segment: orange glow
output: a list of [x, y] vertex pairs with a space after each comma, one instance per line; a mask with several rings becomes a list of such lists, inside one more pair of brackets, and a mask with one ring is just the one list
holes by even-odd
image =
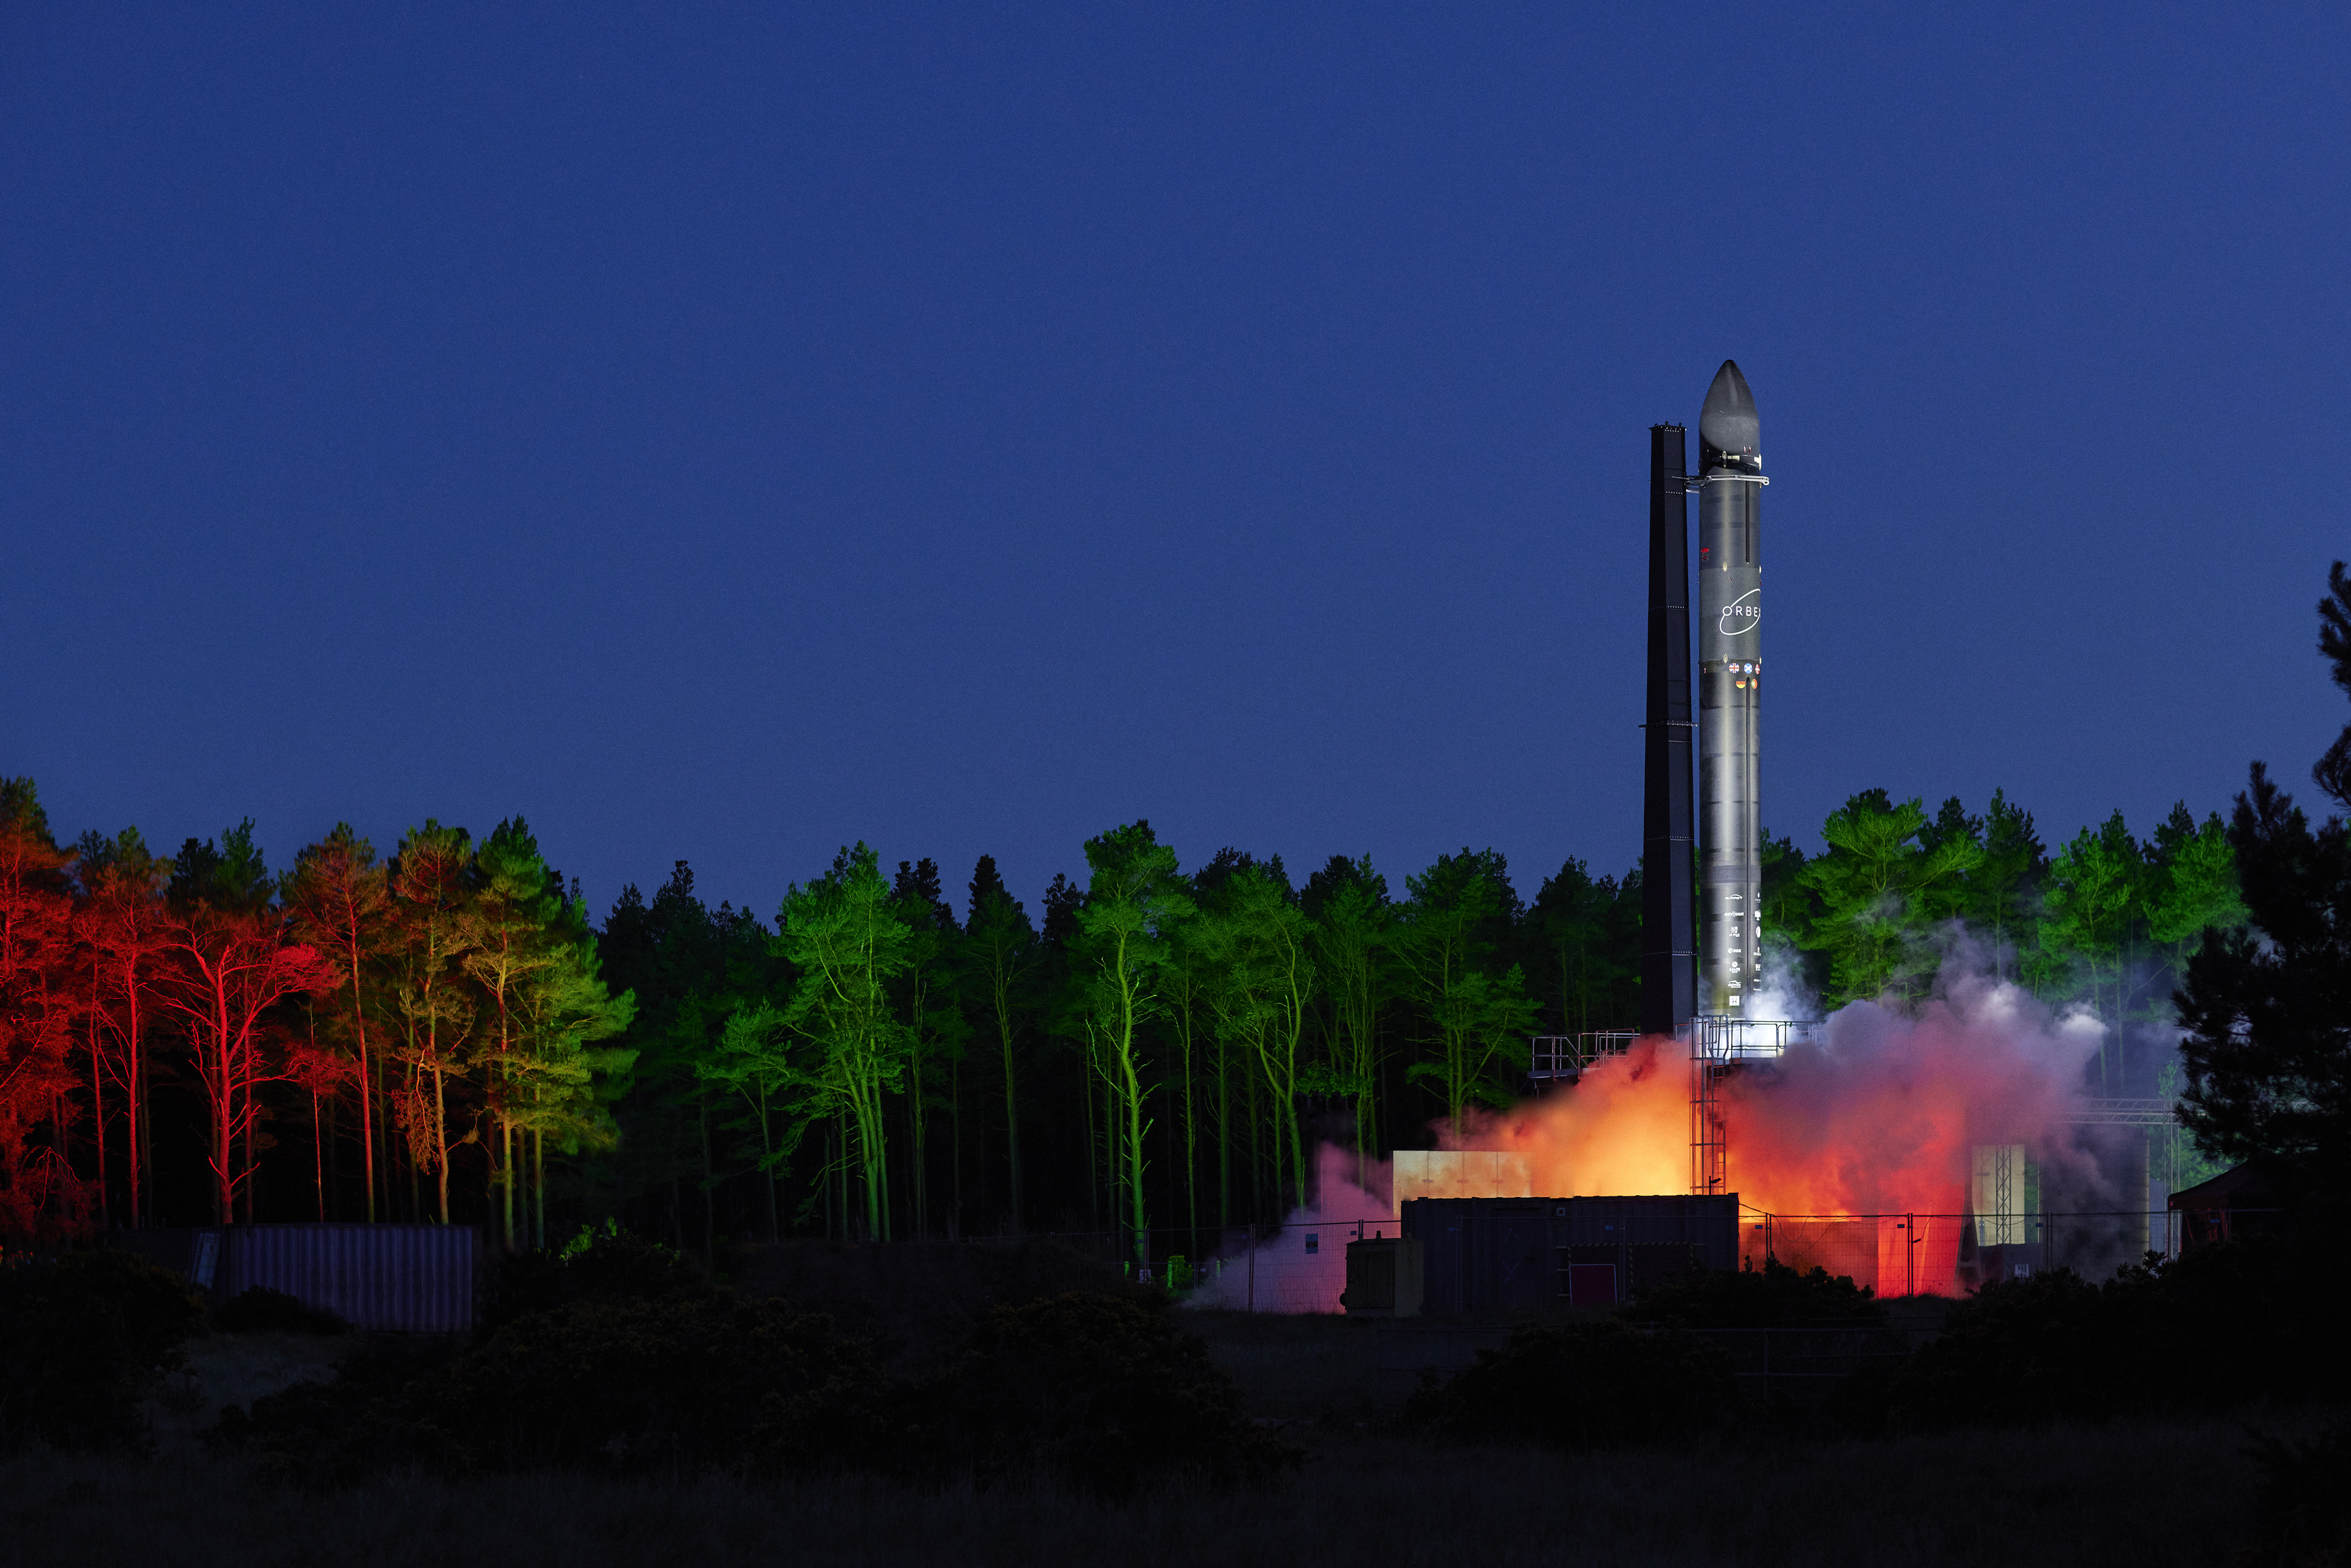
[[[1830, 1020], [1826, 1045], [1794, 1048], [1780, 1061], [1744, 1064], [1722, 1084], [1720, 1103], [1728, 1132], [1729, 1187], [1746, 1207], [1782, 1217], [1881, 1216], [1874, 1246], [1853, 1226], [1836, 1228], [1834, 1244], [1857, 1277], [1875, 1270], [1880, 1294], [1952, 1290], [1973, 1144], [2023, 1144], [2056, 1158], [2066, 1099], [2099, 1035], [2093, 1021], [2054, 1018], [2011, 985], [1979, 980], [1960, 982], [1910, 1018], [1868, 1002], [1845, 1007]], [[1454, 1147], [1511, 1151], [1529, 1160], [1537, 1194], [1554, 1197], [1686, 1193], [1690, 1187], [1690, 1068], [1684, 1046], [1656, 1036], [1593, 1067], [1573, 1089], [1474, 1122]], [[1783, 1260], [1801, 1255], [1829, 1228], [1790, 1225], [1774, 1243]]]

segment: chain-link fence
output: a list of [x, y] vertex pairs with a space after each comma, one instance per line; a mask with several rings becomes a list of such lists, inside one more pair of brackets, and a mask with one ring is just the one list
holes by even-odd
[[[2062, 1267], [2095, 1281], [2155, 1252], [2175, 1257], [2180, 1251], [2182, 1215], [2165, 1211], [2057, 1211], [1987, 1218], [1960, 1212], [1813, 1216], [1746, 1211], [1739, 1220], [1739, 1266], [1760, 1270], [1767, 1260], [1803, 1271], [1817, 1267], [1888, 1299], [1908, 1296], [1960, 1297], [1989, 1283]], [[1196, 1304], [1252, 1312], [1338, 1312], [1346, 1283], [1347, 1243], [1400, 1236], [1402, 1221], [1390, 1215], [1359, 1218], [1293, 1221], [1221, 1230], [1155, 1227], [1139, 1249], [1133, 1231], [1056, 1232], [1050, 1239], [1118, 1269], [1123, 1276], [1166, 1285]], [[1556, 1273], [1562, 1282], [1572, 1278], [1564, 1262]]]
[[1741, 1267], [1761, 1268], [1767, 1259], [1802, 1271], [1818, 1266], [1833, 1276], [1847, 1276], [1882, 1298], [1918, 1295], [1958, 1296], [1998, 1280], [2026, 1277], [2044, 1269], [2066, 1268], [2087, 1278], [2100, 1279], [2154, 1252], [2178, 1255], [2181, 1216], [2165, 1211], [2120, 1210], [2050, 1212], [1990, 1217], [1959, 1214], [1903, 1214], [1802, 1216], [1750, 1212], [1741, 1219]]

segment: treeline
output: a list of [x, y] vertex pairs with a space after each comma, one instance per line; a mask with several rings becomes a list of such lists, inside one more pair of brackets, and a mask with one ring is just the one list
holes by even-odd
[[788, 892], [772, 927], [748, 912], [703, 904], [684, 863], [652, 898], [626, 889], [603, 926], [606, 975], [637, 999], [636, 1058], [616, 1150], [580, 1167], [589, 1207], [691, 1248], [710, 1237], [810, 1232], [879, 1238], [1041, 1230], [1178, 1234], [1177, 1250], [1228, 1227], [1278, 1217], [1312, 1195], [1314, 1148], [1326, 1140], [1367, 1159], [1428, 1142], [1428, 1123], [1518, 1097], [1531, 1033], [1626, 1027], [1636, 1012], [1640, 885], [1569, 861], [1524, 902], [1497, 852], [1447, 854], [1396, 891], [1368, 861], [1335, 857], [1299, 883], [1280, 862], [1227, 849], [1189, 872], [1144, 821], [1091, 840], [1083, 882], [1057, 875], [1032, 913], [984, 855], [954, 897], [930, 859], [884, 865], [867, 845], [843, 850], [825, 875]]
[[1826, 852], [1810, 859], [1788, 839], [1768, 841], [1765, 853], [1765, 931], [1800, 967], [1806, 985], [1826, 1007], [1888, 996], [1914, 1001], [1927, 994], [1957, 934], [1979, 945], [1983, 964], [2047, 1000], [2086, 1004], [2109, 1029], [2097, 1065], [2097, 1092], [2109, 1096], [2171, 1092], [2158, 1076], [2173, 1066], [2169, 1043], [2126, 1057], [2136, 1024], [2170, 1026], [2173, 991], [2207, 929], [2233, 930], [2246, 922], [2231, 837], [2216, 812], [2200, 822], [2179, 802], [2144, 841], [2134, 837], [2120, 811], [2049, 852], [2029, 813], [1996, 792], [1983, 815], [1970, 814], [1955, 796], [1929, 819], [1918, 799], [1895, 803], [1882, 789], [1857, 793], [1823, 824]]
[[508, 1246], [535, 1244], [608, 1216], [705, 1251], [722, 1239], [812, 1232], [879, 1239], [1025, 1229], [1213, 1228], [1278, 1215], [1310, 1194], [1311, 1150], [1325, 1137], [1373, 1156], [1474, 1105], [1514, 1098], [1530, 1032], [1622, 1026], [1635, 1011], [1639, 887], [1569, 862], [1524, 904], [1495, 852], [1444, 855], [1395, 897], [1369, 862], [1338, 858], [1297, 886], [1280, 863], [1227, 850], [1188, 874], [1140, 821], [1089, 842], [1085, 883], [1057, 877], [1033, 916], [983, 856], [956, 903], [927, 859], [885, 870], [862, 844], [786, 897], [774, 922], [698, 900], [684, 863], [651, 899], [628, 887], [597, 930], [518, 817], [482, 840], [428, 821], [385, 858], [344, 826], [272, 874], [247, 823], [161, 857], [132, 830], [59, 843], [27, 779], [0, 790], [0, 1233], [56, 1240], [113, 1226], [318, 1219], [478, 1222]]
[[[538, 1244], [608, 1217], [706, 1255], [726, 1239], [813, 1234], [878, 1239], [1078, 1229], [1179, 1250], [1310, 1199], [1320, 1142], [1374, 1159], [1522, 1092], [1529, 1034], [1631, 1029], [1637, 1013], [1640, 876], [1597, 876], [1572, 859], [1523, 901], [1495, 852], [1449, 853], [1395, 889], [1367, 860], [1336, 857], [1298, 883], [1280, 862], [1227, 849], [1190, 870], [1139, 821], [1087, 842], [1083, 880], [1057, 876], [1032, 913], [984, 855], [952, 897], [932, 860], [884, 862], [862, 843], [785, 896], [773, 919], [699, 900], [684, 862], [652, 896], [626, 888], [598, 928], [517, 818], [481, 840], [428, 821], [386, 857], [342, 827], [272, 875], [246, 824], [162, 858], [132, 831], [57, 843], [27, 779], [0, 793], [0, 1226], [15, 1236], [86, 1234], [99, 1226], [321, 1218], [479, 1222], [507, 1246]], [[1824, 999], [1922, 993], [1959, 920], [1998, 964], [2049, 998], [2086, 998], [2117, 1024], [2153, 1015], [2198, 933], [2241, 920], [2228, 837], [2179, 808], [2142, 844], [2116, 819], [2049, 854], [2026, 814], [1998, 795], [1981, 818], [1866, 792], [1831, 817], [1819, 857], [1776, 841], [1767, 864], [1768, 929], [1794, 946]], [[2099, 1068], [2104, 1092], [2154, 1092], [2120, 1056]]]
[[431, 821], [405, 835], [388, 864], [345, 826], [303, 851], [283, 877], [270, 874], [247, 821], [214, 841], [191, 839], [171, 858], [153, 854], [135, 829], [59, 846], [28, 779], [0, 780], [0, 1237], [56, 1241], [107, 1227], [319, 1218], [486, 1219], [507, 1242], [545, 1233], [549, 1154], [573, 1157], [614, 1141], [610, 1098], [632, 1053], [600, 1044], [628, 1027], [633, 1005], [602, 985], [596, 939], [576, 892], [567, 894], [519, 818], [481, 841]]

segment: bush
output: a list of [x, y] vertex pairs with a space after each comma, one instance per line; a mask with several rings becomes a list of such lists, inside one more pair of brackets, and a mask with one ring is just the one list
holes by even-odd
[[1223, 1486], [1271, 1484], [1300, 1463], [1303, 1455], [1245, 1417], [1233, 1381], [1209, 1359], [1202, 1342], [1175, 1327], [1164, 1307], [1128, 1296], [1070, 1293], [1047, 1301], [993, 1309], [957, 1364], [911, 1394], [911, 1457], [931, 1477], [968, 1477], [981, 1483], [1044, 1477], [1092, 1494], [1123, 1498], [1156, 1480], [1183, 1477]]
[[2332, 1303], [2342, 1298], [2342, 1267], [2327, 1246], [2262, 1235], [2124, 1270], [2102, 1287], [2063, 1270], [1990, 1285], [1951, 1312], [1943, 1332], [1884, 1384], [1885, 1415], [1896, 1426], [2096, 1420], [2148, 1414], [2216, 1412], [2267, 1396], [2289, 1400], [2338, 1398], [2351, 1393]]
[[378, 1346], [347, 1364], [336, 1384], [295, 1387], [223, 1418], [221, 1437], [253, 1448], [273, 1473], [310, 1485], [344, 1484], [381, 1468], [415, 1465], [452, 1477], [549, 1468], [622, 1473], [678, 1469], [760, 1474], [861, 1461], [871, 1453], [888, 1391], [863, 1342], [836, 1337], [829, 1318], [796, 1313], [779, 1301], [747, 1302], [717, 1294], [654, 1301], [588, 1301], [517, 1318], [461, 1352]]
[[202, 1328], [203, 1306], [180, 1276], [127, 1253], [108, 1249], [0, 1268], [0, 1445], [12, 1447], [34, 1437], [65, 1448], [136, 1448], [145, 1437], [138, 1401], [161, 1376], [181, 1364], [180, 1344]]
[[294, 1295], [266, 1287], [250, 1287], [214, 1311], [211, 1319], [214, 1331], [230, 1333], [280, 1333], [320, 1334], [349, 1333], [350, 1325], [332, 1311], [309, 1307]]
[[513, 1318], [464, 1349], [375, 1342], [346, 1362], [335, 1384], [298, 1385], [224, 1416], [215, 1439], [252, 1450], [267, 1474], [308, 1486], [347, 1485], [386, 1469], [417, 1467], [451, 1477], [544, 1469], [611, 1473], [700, 1471], [763, 1476], [846, 1469], [935, 1481], [1047, 1479], [1102, 1496], [1124, 1496], [1160, 1478], [1194, 1477], [1226, 1485], [1270, 1482], [1295, 1466], [1301, 1456], [1245, 1418], [1232, 1382], [1161, 1312], [1127, 1299], [1075, 1295], [994, 1312], [947, 1372], [915, 1385], [887, 1379], [867, 1342], [836, 1334], [831, 1318], [706, 1288], [633, 1300], [606, 1292]]
[[1567, 1449], [1614, 1448], [1694, 1435], [1721, 1424], [1738, 1399], [1727, 1356], [1719, 1348], [1677, 1328], [1648, 1328], [1614, 1321], [1519, 1330], [1501, 1352], [1480, 1351], [1477, 1364], [1441, 1382], [1429, 1375], [1406, 1406], [1406, 1421], [1456, 1439], [1519, 1441]]
[[658, 1301], [712, 1297], [716, 1291], [695, 1260], [669, 1247], [640, 1238], [615, 1226], [601, 1232], [587, 1230], [559, 1252], [536, 1250], [507, 1258], [492, 1272], [481, 1319], [482, 1329], [489, 1332], [523, 1316], [587, 1301]]
[[1857, 1287], [1850, 1277], [1832, 1276], [1818, 1266], [1802, 1272], [1771, 1260], [1760, 1270], [1705, 1271], [1647, 1291], [1615, 1314], [1629, 1322], [1678, 1324], [1688, 1328], [1760, 1327], [1828, 1320], [1882, 1320], [1885, 1310], [1868, 1288]]
[[2258, 1535], [2254, 1543], [2238, 1557], [2245, 1568], [2339, 1568], [2351, 1562], [2351, 1496], [2346, 1496], [2343, 1479], [2351, 1473], [2351, 1426], [2339, 1425], [2304, 1443], [2257, 1435], [2251, 1453], [2264, 1477], [2257, 1500]]

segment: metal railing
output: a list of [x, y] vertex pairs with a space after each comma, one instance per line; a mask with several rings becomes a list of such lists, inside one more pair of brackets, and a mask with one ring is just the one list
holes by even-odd
[[1717, 1063], [1774, 1059], [1784, 1055], [1792, 1046], [1822, 1043], [1825, 1039], [1825, 1023], [1820, 1020], [1753, 1019], [1735, 1015], [1698, 1015], [1691, 1022], [1692, 1051]]
[[2074, 1124], [2130, 1126], [2158, 1128], [2175, 1126], [2174, 1102], [2160, 1098], [2077, 1099], [2068, 1109], [2065, 1119]]
[[1792, 1046], [1819, 1043], [1825, 1040], [1825, 1023], [1815, 1020], [1755, 1019], [1735, 1015], [1698, 1015], [1692, 1019], [1688, 1034], [1691, 1068], [1690, 1124], [1691, 1191], [1698, 1196], [1728, 1192], [1728, 1131], [1719, 1103], [1719, 1083], [1743, 1062], [1777, 1060]]
[[1635, 1030], [1587, 1031], [1572, 1035], [1541, 1036], [1531, 1038], [1530, 1077], [1539, 1084], [1576, 1080], [1587, 1069], [1605, 1056], [1625, 1053], [1638, 1037]]

